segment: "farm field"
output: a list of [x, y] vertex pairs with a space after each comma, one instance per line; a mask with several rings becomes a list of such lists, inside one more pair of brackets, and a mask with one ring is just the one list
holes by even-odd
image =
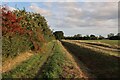
[[119, 44], [120, 40], [82, 40], [84, 41], [91, 42], [104, 43], [114, 46], [116, 45], [117, 47]]
[[[118, 73], [120, 60], [119, 52], [111, 51], [111, 53], [108, 51], [104, 50], [100, 48], [98, 50], [98, 47], [93, 47], [93, 46], [91, 47], [92, 44], [86, 45], [85, 43], [83, 44], [83, 40], [81, 43], [81, 41], [69, 40], [63, 40], [62, 43], [67, 49], [70, 52], [75, 56], [76, 56], [76, 58], [84, 64], [85, 64], [88, 69], [89, 72], [94, 74], [96, 77], [101, 78], [113, 78], [118, 77], [119, 71]], [[100, 45], [103, 47], [105, 46]], [[84, 41], [84, 42], [88, 42], [86, 41]], [[92, 41], [94, 41], [93, 39]], [[117, 55], [114, 55], [115, 54]]]

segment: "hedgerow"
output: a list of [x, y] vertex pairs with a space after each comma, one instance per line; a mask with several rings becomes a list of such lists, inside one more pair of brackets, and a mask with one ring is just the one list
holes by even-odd
[[1, 12], [2, 10], [2, 37], [3, 35], [2, 40], [3, 44], [2, 45], [2, 51], [3, 57], [7, 58], [8, 57], [13, 57], [17, 55], [22, 52], [29, 50], [38, 51], [40, 51], [42, 46], [43, 46], [45, 42], [46, 43], [50, 41], [54, 38], [45, 18], [39, 14], [30, 12], [26, 12], [25, 8], [24, 10], [22, 10], [10, 11], [5, 8], [7, 7], [2, 7]]

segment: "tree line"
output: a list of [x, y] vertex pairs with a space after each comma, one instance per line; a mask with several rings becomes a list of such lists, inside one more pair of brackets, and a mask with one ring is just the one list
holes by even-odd
[[120, 34], [119, 32], [116, 36], [114, 33], [110, 33], [106, 36], [108, 37], [106, 38], [101, 35], [97, 36], [92, 34], [90, 35], [82, 36], [82, 34], [77, 34], [73, 36], [64, 36], [64, 32], [62, 31], [56, 31], [53, 33], [56, 38], [56, 39], [61, 40], [61, 39], [72, 40], [100, 40], [104, 39], [115, 40], [120, 40]]

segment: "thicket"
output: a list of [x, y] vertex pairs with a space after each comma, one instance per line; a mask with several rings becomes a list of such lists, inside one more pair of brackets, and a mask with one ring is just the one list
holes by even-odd
[[45, 18], [39, 14], [30, 12], [26, 12], [25, 8], [24, 10], [20, 10], [10, 11], [8, 10], [4, 7], [1, 8], [2, 14], [2, 53], [3, 59], [5, 56], [5, 58], [9, 57], [13, 57], [19, 54], [20, 53], [27, 51], [27, 50], [40, 51], [42, 46], [43, 46], [45, 42], [46, 43], [52, 40], [53, 38], [54, 40], [54, 37], [51, 30], [50, 29]]

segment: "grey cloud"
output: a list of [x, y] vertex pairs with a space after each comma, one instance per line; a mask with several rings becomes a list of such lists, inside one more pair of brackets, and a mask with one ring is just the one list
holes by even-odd
[[[92, 2], [94, 3], [84, 3], [80, 5], [72, 5], [70, 6], [69, 4], [68, 8], [66, 5], [68, 5], [68, 2], [65, 6], [65, 4], [61, 7], [65, 7], [63, 8], [65, 12], [65, 9], [68, 13], [68, 15], [66, 16], [64, 16], [64, 20], [63, 23], [65, 24], [69, 24], [71, 27], [72, 23], [75, 27], [75, 25], [79, 27], [88, 26], [102, 26], [100, 27], [105, 26], [117, 26], [113, 24], [117, 24], [117, 21], [113, 21], [116, 20], [118, 18], [117, 13], [117, 3], [109, 3], [109, 2], [107, 3], [103, 2], [99, 3], [95, 2], [96, 3]], [[71, 2], [70, 4], [72, 4]], [[65, 22], [67, 23], [64, 23]]]

